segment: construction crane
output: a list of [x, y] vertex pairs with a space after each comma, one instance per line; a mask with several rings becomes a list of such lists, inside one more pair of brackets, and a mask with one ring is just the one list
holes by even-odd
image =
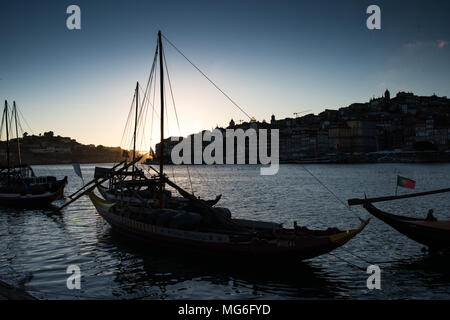
[[296, 118], [298, 118], [300, 114], [306, 113], [312, 111], [311, 109], [308, 110], [297, 112], [292, 113], [294, 114]]

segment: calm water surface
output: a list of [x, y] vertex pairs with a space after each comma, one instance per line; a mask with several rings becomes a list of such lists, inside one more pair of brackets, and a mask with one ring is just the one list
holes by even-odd
[[[21, 286], [37, 297], [48, 299], [318, 299], [450, 299], [450, 261], [441, 257], [430, 257], [422, 252], [422, 246], [406, 238], [375, 218], [360, 235], [345, 245], [329, 254], [302, 263], [267, 268], [242, 266], [237, 259], [226, 267], [212, 261], [198, 261], [174, 252], [163, 252], [148, 245], [137, 245], [112, 232], [108, 224], [99, 216], [88, 198], [84, 197], [58, 214], [41, 211], [0, 209], [0, 279]], [[361, 208], [348, 209], [329, 192], [300, 165], [282, 165], [276, 176], [259, 176], [259, 166], [190, 166], [189, 170], [194, 192], [204, 198], [213, 198], [219, 193], [223, 194], [220, 205], [229, 207], [235, 217], [251, 218], [279, 222], [289, 227], [295, 219], [299, 224], [314, 228], [338, 227], [342, 229], [359, 226], [358, 216], [364, 218], [369, 215]], [[367, 165], [310, 165], [304, 166], [332, 190], [340, 200], [356, 197], [385, 195], [394, 193], [397, 174], [417, 180], [417, 191], [449, 187], [450, 164], [372, 164]], [[450, 203], [448, 193], [379, 204], [380, 208], [417, 217], [424, 217], [429, 208], [434, 208], [437, 219], [450, 219]], [[36, 174], [69, 177], [66, 195], [72, 193], [82, 184], [69, 165], [55, 166], [34, 166]], [[382, 290], [369, 291], [366, 286], [367, 275], [365, 271], [369, 264], [380, 264]], [[79, 265], [82, 275], [81, 290], [68, 290], [66, 268], [73, 264]], [[167, 173], [186, 189], [191, 189], [186, 167], [167, 167]], [[94, 165], [82, 165], [86, 182], [93, 177]]]

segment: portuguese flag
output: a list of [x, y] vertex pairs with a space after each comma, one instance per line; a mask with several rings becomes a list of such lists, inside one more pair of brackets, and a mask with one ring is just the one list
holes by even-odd
[[415, 187], [416, 182], [414, 180], [407, 178], [399, 176], [397, 176], [397, 186], [403, 187], [405, 188], [414, 189]]

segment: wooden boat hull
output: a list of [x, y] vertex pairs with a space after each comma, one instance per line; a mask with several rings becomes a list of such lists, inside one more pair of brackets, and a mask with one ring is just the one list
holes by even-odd
[[277, 259], [298, 261], [312, 258], [329, 252], [343, 245], [363, 230], [369, 221], [362, 223], [360, 228], [328, 234], [324, 231], [316, 235], [309, 234], [295, 237], [295, 239], [250, 239], [243, 241], [237, 241], [230, 235], [221, 233], [189, 231], [159, 226], [148, 223], [141, 222], [113, 213], [111, 209], [115, 204], [97, 197], [93, 192], [88, 195], [98, 212], [111, 226], [114, 230], [126, 236], [138, 240], [172, 247], [177, 250], [187, 250], [213, 256], [228, 257], [238, 257], [242, 259]]
[[62, 180], [57, 181], [58, 186], [54, 190], [38, 194], [27, 194], [5, 193], [0, 193], [0, 205], [3, 206], [23, 208], [39, 208], [48, 206], [55, 200], [63, 198], [64, 194], [64, 189], [67, 183], [67, 177]]
[[364, 207], [368, 212], [386, 223], [402, 234], [415, 241], [427, 246], [431, 250], [444, 250], [450, 248], [450, 221], [427, 221], [423, 219], [419, 219], [396, 215], [385, 212], [377, 208], [370, 203], [365, 203]]

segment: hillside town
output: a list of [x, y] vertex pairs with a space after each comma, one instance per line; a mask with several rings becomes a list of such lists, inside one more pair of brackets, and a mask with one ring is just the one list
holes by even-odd
[[[279, 150], [280, 162], [416, 162], [429, 161], [433, 162], [450, 161], [450, 99], [436, 95], [428, 96], [418, 96], [408, 92], [398, 92], [393, 99], [387, 89], [382, 97], [376, 98], [364, 103], [354, 103], [349, 106], [335, 110], [327, 109], [317, 115], [311, 113], [301, 117], [278, 119], [272, 114], [270, 122], [258, 121], [254, 118], [247, 122], [237, 123], [232, 119], [227, 128], [215, 128], [222, 131], [225, 136], [226, 129], [274, 129], [279, 129]], [[164, 141], [164, 159], [169, 163], [172, 148], [178, 143], [169, 138]], [[158, 156], [159, 147], [159, 143], [156, 147], [156, 156]], [[204, 142], [203, 147], [209, 144]]]
[[[51, 130], [43, 134], [35, 135], [29, 135], [26, 131], [19, 140], [20, 156], [23, 163], [31, 164], [60, 164], [76, 162], [83, 163], [105, 163], [118, 162], [123, 159], [123, 150], [118, 147], [106, 147], [101, 145], [97, 146], [92, 144], [88, 145], [84, 145], [69, 137], [55, 136]], [[18, 150], [17, 139], [14, 138], [9, 141], [10, 155], [12, 163], [18, 163]], [[0, 141], [0, 156], [2, 165], [5, 165], [6, 153], [6, 141]]]

